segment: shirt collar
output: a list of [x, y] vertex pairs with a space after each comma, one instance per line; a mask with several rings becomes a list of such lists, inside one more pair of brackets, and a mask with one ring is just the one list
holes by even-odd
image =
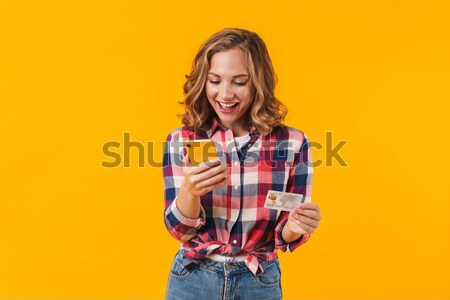
[[207, 132], [208, 137], [211, 138], [211, 137], [215, 132], [217, 128], [218, 130], [217, 126], [218, 128], [224, 131], [227, 130], [218, 122], [216, 118], [213, 118], [212, 126], [211, 127]]
[[[212, 126], [211, 127], [207, 132], [208, 137], [211, 138], [216, 131], [219, 130], [225, 131], [230, 130], [218, 122], [218, 121], [216, 117], [214, 117], [212, 122]], [[257, 131], [256, 132], [256, 127], [252, 125], [249, 129], [250, 137], [257, 136], [259, 135]]]

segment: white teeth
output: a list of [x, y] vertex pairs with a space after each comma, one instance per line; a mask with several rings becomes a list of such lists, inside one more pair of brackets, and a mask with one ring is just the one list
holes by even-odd
[[219, 102], [221, 106], [228, 108], [231, 107], [235, 106], [237, 103], [232, 103], [228, 104], [221, 102]]

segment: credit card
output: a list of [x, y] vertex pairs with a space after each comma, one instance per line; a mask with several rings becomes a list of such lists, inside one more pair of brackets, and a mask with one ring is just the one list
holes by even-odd
[[266, 208], [277, 210], [290, 211], [294, 210], [294, 208], [304, 201], [305, 197], [301, 194], [269, 190], [266, 199], [264, 206]]

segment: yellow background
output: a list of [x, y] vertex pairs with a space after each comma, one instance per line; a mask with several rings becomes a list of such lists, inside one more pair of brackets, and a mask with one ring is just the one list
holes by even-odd
[[[109, 141], [123, 142], [125, 132], [134, 141], [154, 143], [153, 158], [161, 162], [162, 142], [173, 128], [181, 126], [176, 114], [181, 112], [182, 86], [198, 47], [208, 36], [224, 27], [241, 27], [256, 31], [266, 42], [279, 78], [276, 94], [291, 109], [286, 123], [305, 131], [311, 140], [325, 145], [325, 132], [333, 132], [333, 145], [344, 139], [349, 142], [339, 152], [349, 166], [317, 166], [313, 181], [313, 200], [321, 206], [323, 221], [309, 241], [293, 253], [280, 253], [284, 299], [450, 299], [449, 123], [450, 29], [448, 1], [389, 0], [345, 1], [2, 1], [0, 5], [0, 127], [1, 170], [0, 193], [0, 299], [163, 299], [171, 261], [179, 244], [167, 233], [163, 223], [163, 198], [162, 169], [146, 165], [140, 169], [137, 163], [137, 150], [133, 149], [131, 167], [104, 168], [100, 162], [111, 160], [102, 153], [102, 145]], [[326, 151], [317, 149], [312, 153], [316, 159], [325, 159]]]

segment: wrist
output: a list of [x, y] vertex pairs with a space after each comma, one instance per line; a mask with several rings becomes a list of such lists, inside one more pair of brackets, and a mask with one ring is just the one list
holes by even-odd
[[288, 244], [293, 242], [300, 238], [303, 234], [304, 233], [300, 233], [292, 231], [289, 225], [290, 220], [288, 220], [283, 228], [282, 233], [282, 237], [285, 242], [288, 243]]
[[185, 188], [182, 184], [182, 186], [180, 186], [179, 194], [178, 195], [177, 206], [181, 213], [186, 217], [191, 219], [195, 219], [199, 217], [201, 209], [200, 206], [200, 197], [192, 194], [186, 186]]
[[187, 188], [183, 182], [180, 187], [180, 189], [179, 194], [182, 195], [183, 198], [190, 202], [195, 201], [199, 201], [200, 197], [192, 193], [188, 187]]

